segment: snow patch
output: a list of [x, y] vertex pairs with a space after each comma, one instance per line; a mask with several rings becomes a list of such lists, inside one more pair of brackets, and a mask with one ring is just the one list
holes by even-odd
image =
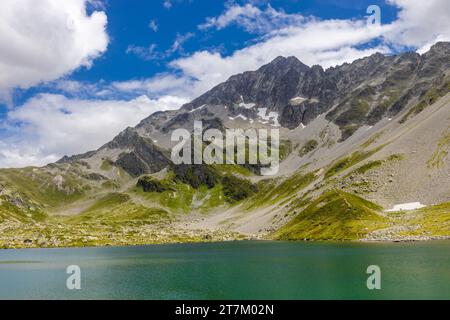
[[247, 103], [241, 102], [239, 105], [239, 106], [244, 108], [249, 109], [253, 108], [256, 104], [254, 103]]
[[270, 121], [274, 122], [273, 123], [273, 126], [277, 127], [281, 126], [280, 125], [278, 121], [279, 114], [276, 112], [269, 112], [267, 115], [267, 108], [258, 108], [258, 116], [262, 119], [266, 121], [264, 122], [260, 121], [260, 122], [265, 124]]
[[189, 112], [189, 113], [193, 113], [194, 112], [202, 109], [208, 105], [205, 104], [197, 108], [193, 109], [190, 111]]
[[230, 120], [236, 120], [234, 119], [240, 118], [245, 121], [246, 121], [249, 119], [241, 114], [240, 114], [235, 117], [229, 117]]
[[302, 104], [303, 102], [307, 100], [308, 99], [299, 96], [297, 97], [295, 97], [290, 100], [289, 103], [294, 106]]
[[423, 205], [419, 202], [414, 202], [410, 203], [407, 203], [395, 205], [394, 206], [392, 209], [386, 211], [388, 212], [407, 211], [415, 210], [418, 209], [426, 207], [427, 206]]

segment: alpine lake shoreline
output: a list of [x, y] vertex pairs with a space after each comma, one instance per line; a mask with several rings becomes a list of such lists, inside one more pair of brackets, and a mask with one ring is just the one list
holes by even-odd
[[[385, 235], [377, 238], [371, 237], [353, 240], [341, 240], [327, 239], [323, 240], [311, 239], [283, 240], [276, 239], [260, 235], [250, 235], [234, 232], [222, 230], [176, 230], [173, 227], [169, 228], [161, 229], [156, 226], [146, 227], [142, 228], [140, 234], [134, 234], [135, 230], [129, 227], [118, 233], [104, 233], [101, 237], [99, 234], [91, 235], [85, 233], [82, 237], [75, 235], [65, 234], [64, 238], [44, 238], [43, 236], [48, 229], [47, 225], [36, 224], [38, 225], [26, 226], [21, 225], [22, 230], [30, 230], [27, 228], [42, 228], [41, 238], [35, 236], [22, 238], [9, 232], [4, 233], [5, 227], [0, 224], [0, 250], [52, 249], [89, 248], [102, 248], [106, 247], [121, 248], [160, 245], [187, 244], [222, 243], [231, 242], [246, 242], [251, 241], [266, 242], [333, 243], [340, 243], [344, 244], [349, 243], [398, 243], [419, 242], [450, 241], [450, 236], [411, 236]], [[60, 224], [58, 230], [63, 231]]]

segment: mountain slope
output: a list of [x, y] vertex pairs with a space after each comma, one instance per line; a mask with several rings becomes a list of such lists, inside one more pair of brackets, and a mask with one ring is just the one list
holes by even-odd
[[[234, 76], [177, 110], [152, 114], [134, 128], [128, 128], [111, 141], [97, 150], [63, 159], [42, 168], [0, 170], [0, 219], [4, 232], [0, 244], [19, 247], [23, 236], [13, 241], [16, 224], [23, 225], [28, 238], [35, 228], [51, 227], [50, 240], [42, 241], [49, 245], [110, 244], [142, 243], [168, 241], [194, 241], [248, 237], [295, 239], [425, 239], [450, 236], [449, 218], [445, 203], [450, 202], [450, 124], [450, 43], [438, 43], [425, 54], [407, 53], [396, 56], [373, 55], [348, 64], [324, 70], [319, 66], [308, 67], [294, 57], [280, 57], [259, 69]], [[192, 130], [194, 120], [202, 120], [205, 128], [280, 128], [282, 160], [278, 175], [271, 177], [258, 176], [256, 167], [221, 165], [175, 166], [170, 162], [171, 131], [178, 128]], [[438, 205], [439, 210], [420, 210], [399, 220], [398, 214], [385, 212], [396, 204], [419, 202], [427, 206]], [[77, 235], [69, 240], [54, 241], [54, 226]], [[107, 241], [104, 236], [111, 233], [123, 236], [125, 240]], [[90, 231], [98, 240], [88, 239]], [[430, 219], [441, 221], [440, 227]], [[124, 236], [128, 232], [133, 232], [133, 237]]]

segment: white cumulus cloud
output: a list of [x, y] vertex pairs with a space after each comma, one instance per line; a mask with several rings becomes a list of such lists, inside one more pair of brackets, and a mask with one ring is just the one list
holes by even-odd
[[275, 29], [299, 24], [305, 21], [306, 19], [302, 14], [288, 14], [281, 10], [278, 11], [274, 9], [268, 4], [267, 8], [263, 10], [249, 3], [244, 5], [230, 4], [226, 5], [227, 9], [218, 17], [211, 17], [207, 18], [205, 23], [199, 25], [199, 30], [205, 30], [213, 28], [220, 30], [231, 25], [236, 25], [251, 33], [264, 33]]
[[0, 90], [6, 90], [18, 87], [25, 88], [56, 79], [71, 72], [80, 67], [90, 67], [93, 60], [107, 50], [108, 36], [106, 32], [107, 18], [105, 13], [101, 11], [95, 11], [88, 15], [86, 8], [87, 4], [96, 5], [97, 1], [89, 0], [19, 0], [1, 0], [0, 5]]
[[177, 97], [165, 96], [158, 99], [151, 99], [144, 95], [130, 101], [110, 100], [89, 100], [69, 99], [63, 95], [47, 94], [41, 94], [30, 99], [23, 105], [8, 114], [8, 120], [2, 126], [9, 131], [9, 136], [0, 141], [0, 167], [20, 167], [26, 165], [42, 165], [59, 159], [64, 155], [71, 155], [81, 153], [98, 148], [110, 140], [128, 126], [135, 126], [143, 119], [157, 111], [176, 109], [188, 101]]
[[[235, 51], [228, 55], [205, 50], [197, 51], [188, 56], [173, 60], [170, 65], [176, 72], [174, 76], [158, 76], [139, 83], [145, 88], [147, 84], [166, 79], [176, 79], [172, 85], [170, 81], [161, 81], [159, 87], [167, 93], [183, 94], [185, 96], [195, 96], [204, 92], [235, 74], [250, 70], [255, 70], [278, 56], [295, 56], [308, 65], [318, 64], [325, 68], [356, 60], [376, 52], [389, 53], [411, 47], [421, 53], [428, 50], [436, 41], [450, 41], [450, 0], [430, 0], [426, 1], [406, 0], [387, 0], [387, 4], [398, 7], [398, 18], [390, 24], [368, 26], [365, 19], [358, 20], [320, 19], [312, 17], [305, 17], [298, 13], [289, 14], [281, 10], [276, 10], [269, 5], [264, 10], [252, 3], [241, 5], [234, 3], [227, 5], [224, 12], [218, 16], [207, 18], [205, 22], [199, 26], [199, 30], [216, 29], [220, 30], [235, 24], [248, 32], [261, 34], [254, 43]], [[185, 90], [178, 85], [186, 82]]]

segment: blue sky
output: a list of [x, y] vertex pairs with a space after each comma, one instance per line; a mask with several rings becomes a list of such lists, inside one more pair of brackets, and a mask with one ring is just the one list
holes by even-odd
[[[244, 31], [236, 25], [214, 32], [200, 32], [197, 27], [203, 23], [207, 17], [219, 16], [224, 10], [224, 5], [222, 1], [210, 0], [175, 1], [170, 9], [165, 8], [160, 1], [144, 1], [140, 0], [120, 1], [110, 0], [106, 8], [108, 16], [108, 34], [112, 37], [107, 51], [95, 64], [90, 70], [82, 69], [72, 75], [72, 79], [89, 81], [102, 79], [110, 81], [127, 80], [131, 78], [143, 78], [166, 70], [168, 62], [179, 56], [188, 55], [196, 51], [205, 49], [212, 50], [219, 50], [224, 55], [228, 55], [237, 49], [241, 49], [254, 40], [256, 35]], [[344, 1], [324, 0], [291, 1], [271, 1], [271, 6], [277, 10], [283, 10], [287, 13], [301, 13], [307, 16], [313, 16], [325, 19], [356, 19], [366, 17], [366, 8], [372, 4], [378, 4], [383, 10], [383, 22], [388, 23], [394, 20], [397, 11], [396, 7], [387, 5], [384, 1], [365, 0], [359, 1], [351, 0]], [[183, 44], [183, 50], [158, 60], [146, 61], [132, 54], [126, 54], [128, 46], [133, 45], [147, 47], [151, 44], [156, 44], [156, 50], [163, 51], [170, 48], [178, 35], [185, 35], [190, 33], [194, 35]], [[149, 24], [153, 19], [157, 25], [157, 32], [149, 28]], [[267, 5], [262, 5], [263, 10]]]
[[[216, 17], [223, 13], [226, 6], [223, 1], [209, 0], [188, 0], [172, 1], [170, 8], [166, 7], [163, 1], [154, 1], [132, 0], [126, 1], [110, 0], [104, 3], [104, 9], [108, 17], [107, 32], [110, 38], [107, 51], [97, 59], [91, 68], [79, 68], [65, 78], [71, 80], [89, 82], [97, 82], [102, 81], [109, 82], [148, 78], [156, 74], [173, 70], [168, 65], [172, 60], [189, 55], [200, 50], [216, 51], [226, 56], [255, 42], [261, 34], [244, 30], [238, 25], [231, 25], [227, 28], [212, 31], [210, 30], [200, 31], [198, 27], [209, 17]], [[287, 14], [296, 14], [300, 13], [305, 16], [312, 16], [322, 19], [364, 19], [367, 15], [366, 10], [369, 5], [378, 4], [383, 12], [382, 23], [389, 23], [395, 20], [398, 9], [382, 0], [349, 0], [345, 1], [331, 0], [279, 0], [277, 1], [260, 1], [259, 9], [264, 10], [270, 5], [274, 10], [283, 11]], [[33, 87], [29, 90], [16, 90], [14, 96], [14, 103], [19, 105], [38, 92], [54, 92], [59, 90], [49, 90], [48, 86], [38, 86]], [[152, 45], [156, 46], [154, 50], [157, 57], [144, 57], [132, 51], [130, 47], [148, 48]], [[186, 37], [178, 50], [169, 52], [177, 38]], [[228, 4], [245, 5], [249, 1], [235, 1]]]
[[[17, 4], [12, 0], [4, 0], [0, 5], [0, 16], [8, 28], [7, 36], [0, 35], [0, 77], [0, 166], [42, 165], [63, 155], [82, 152], [98, 147], [128, 126], [134, 125], [142, 118], [157, 110], [174, 109], [236, 73], [254, 69], [280, 55], [294, 55], [307, 64], [320, 64], [327, 67], [351, 61], [378, 51], [389, 55], [411, 49], [423, 52], [437, 41], [450, 39], [449, 0], [431, 0], [426, 3], [409, 0], [247, 0], [237, 1], [195, 0], [104, 0], [70, 0], [66, 1], [42, 0], [39, 7], [31, 0], [23, 0], [29, 5], [22, 6], [15, 16], [2, 16]], [[376, 4], [381, 8], [381, 25], [367, 26], [367, 7]]]

